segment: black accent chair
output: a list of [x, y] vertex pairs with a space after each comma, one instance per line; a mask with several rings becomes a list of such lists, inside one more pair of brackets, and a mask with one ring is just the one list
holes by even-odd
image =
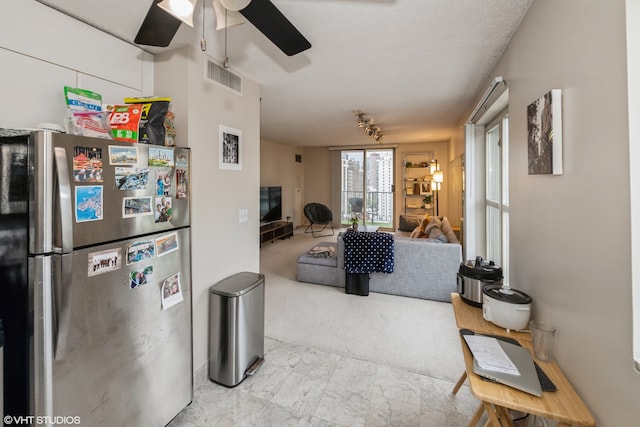
[[[313, 237], [322, 237], [334, 235], [333, 220], [332, 211], [325, 205], [318, 203], [307, 203], [304, 208], [304, 215], [310, 222], [305, 231], [305, 233], [312, 233]], [[322, 233], [328, 226], [331, 226], [331, 234], [316, 234], [318, 233]], [[322, 226], [321, 229], [317, 227]]]

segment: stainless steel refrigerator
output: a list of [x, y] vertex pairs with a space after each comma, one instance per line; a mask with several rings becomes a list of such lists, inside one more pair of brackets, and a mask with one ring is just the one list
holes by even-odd
[[164, 426], [192, 401], [192, 363], [189, 182], [190, 153], [188, 149], [128, 143], [47, 132], [28, 132], [0, 130], [0, 314], [4, 327], [4, 416], [25, 417], [34, 425], [77, 424], [96, 426]]

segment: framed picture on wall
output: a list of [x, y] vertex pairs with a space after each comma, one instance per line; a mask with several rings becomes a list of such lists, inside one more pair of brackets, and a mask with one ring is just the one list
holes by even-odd
[[242, 131], [237, 129], [221, 125], [219, 126], [219, 169], [238, 170], [242, 170]]
[[544, 174], [563, 175], [562, 144], [562, 94], [561, 89], [553, 89], [548, 92], [528, 105], [527, 110], [528, 144], [528, 175]]

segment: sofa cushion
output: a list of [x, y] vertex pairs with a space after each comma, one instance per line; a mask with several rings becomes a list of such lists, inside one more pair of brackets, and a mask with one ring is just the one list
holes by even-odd
[[[333, 267], [337, 267], [337, 258], [336, 243], [326, 242], [322, 242], [312, 248], [308, 251], [300, 255], [297, 260], [298, 264], [306, 264], [319, 265]], [[327, 247], [331, 252], [331, 256], [324, 257], [322, 256], [316, 256], [314, 249], [323, 247]]]

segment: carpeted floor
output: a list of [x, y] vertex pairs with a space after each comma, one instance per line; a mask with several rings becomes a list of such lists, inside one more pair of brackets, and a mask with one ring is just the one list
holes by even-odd
[[366, 297], [345, 294], [342, 288], [296, 282], [296, 261], [298, 255], [310, 249], [320, 241], [335, 241], [337, 236], [314, 238], [301, 228], [296, 230], [293, 238], [264, 244], [261, 250], [260, 269], [265, 275], [265, 336], [276, 340], [320, 349], [455, 382], [464, 370], [459, 338], [451, 306], [446, 303], [374, 293]]

